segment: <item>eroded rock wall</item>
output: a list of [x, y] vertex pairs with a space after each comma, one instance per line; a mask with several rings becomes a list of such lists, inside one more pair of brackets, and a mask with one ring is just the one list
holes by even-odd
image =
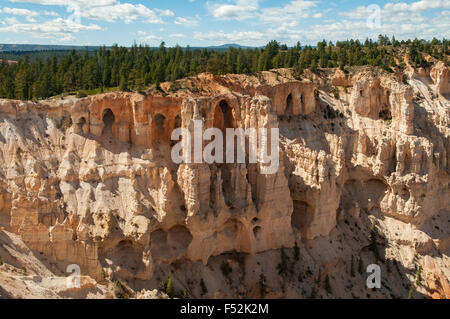
[[[0, 101], [0, 162], [0, 224], [6, 229], [18, 234], [34, 253], [51, 260], [52, 271], [64, 273], [67, 264], [79, 264], [83, 272], [99, 281], [105, 277], [138, 282], [138, 286], [145, 288], [158, 278], [165, 267], [188, 263], [181, 271], [186, 276], [190, 267], [212, 266], [230, 252], [254, 257], [245, 267], [270, 268], [273, 251], [301, 246], [306, 258], [300, 267], [323, 270], [330, 275], [346, 268], [351, 255], [364, 250], [362, 239], [347, 238], [353, 232], [346, 224], [352, 219], [363, 228], [375, 223], [395, 248], [385, 250], [386, 257], [396, 259], [406, 267], [423, 266], [432, 291], [448, 294], [448, 274], [449, 224], [435, 226], [435, 220], [447, 220], [450, 204], [448, 101], [445, 97], [448, 67], [437, 65], [430, 74], [440, 95], [432, 98], [424, 93], [419, 100], [417, 91], [433, 84], [420, 82], [400, 83], [394, 75], [368, 73], [344, 74], [338, 70], [330, 81], [334, 92], [322, 88], [329, 79], [322, 78], [318, 83], [294, 80], [287, 70], [263, 73], [263, 79], [255, 77], [202, 75], [191, 81], [204, 90], [199, 92], [164, 93], [152, 91], [145, 93], [110, 93], [78, 100], [73, 98], [38, 102]], [[229, 128], [280, 128], [280, 165], [274, 174], [264, 174], [264, 163], [226, 164], [175, 164], [171, 158], [171, 132], [178, 127], [193, 132], [195, 120], [203, 122], [203, 129], [218, 128], [223, 131]], [[333, 250], [331, 239], [352, 242], [339, 256]], [[247, 295], [257, 296], [257, 292], [250, 292], [260, 278], [250, 276], [246, 279]], [[276, 277], [268, 278], [275, 298], [282, 290]], [[301, 287], [292, 287], [284, 296], [302, 297]], [[223, 294], [233, 297], [240, 295], [230, 288]], [[346, 297], [349, 289], [342, 288], [337, 294]], [[409, 229], [402, 235], [395, 231], [395, 227]], [[211, 278], [206, 284], [211, 287], [220, 285]], [[257, 258], [259, 266], [251, 265]]]

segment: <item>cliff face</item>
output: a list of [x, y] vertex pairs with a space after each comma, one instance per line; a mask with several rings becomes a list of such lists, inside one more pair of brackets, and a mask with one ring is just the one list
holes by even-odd
[[[418, 295], [450, 298], [450, 237], [450, 149], [449, 134], [448, 67], [438, 63], [426, 76], [430, 81], [412, 76], [407, 83], [400, 83], [394, 76], [365, 69], [346, 74], [339, 70], [333, 75], [322, 74], [313, 81], [296, 81], [289, 70], [278, 70], [254, 76], [232, 75], [217, 77], [208, 74], [162, 85], [165, 92], [113, 93], [79, 99], [70, 98], [37, 102], [0, 101], [0, 222], [4, 247], [16, 235], [45, 266], [52, 277], [65, 276], [68, 264], [78, 264], [83, 274], [103, 284], [109, 280], [122, 280], [135, 290], [157, 288], [173, 272], [176, 289], [193, 297], [308, 297], [314, 291], [321, 297], [406, 297], [418, 267], [422, 269], [423, 284], [416, 287]], [[194, 120], [203, 120], [203, 128], [280, 128], [280, 166], [275, 174], [263, 174], [264, 164], [175, 164], [171, 158], [171, 133], [176, 128], [192, 129]], [[379, 263], [383, 273], [383, 288], [373, 291], [367, 291], [365, 266]], [[7, 278], [14, 270], [0, 267]], [[36, 265], [30, 272], [42, 273]], [[7, 250], [0, 253], [5, 262]]]

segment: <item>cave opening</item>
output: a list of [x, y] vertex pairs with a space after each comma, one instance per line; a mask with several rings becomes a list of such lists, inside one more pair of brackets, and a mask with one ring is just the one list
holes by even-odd
[[160, 132], [164, 132], [165, 126], [166, 117], [164, 115], [160, 114], [156, 114], [154, 119], [156, 127]]
[[293, 98], [292, 94], [289, 94], [286, 100], [286, 110], [285, 114], [288, 115], [293, 115]]
[[86, 124], [87, 122], [85, 118], [83, 117], [82, 117], [77, 121], [79, 122], [75, 125], [77, 125], [80, 132], [82, 132], [83, 128]]
[[103, 122], [104, 124], [103, 135], [112, 135], [112, 131], [113, 125], [115, 122], [115, 117], [111, 109], [106, 109], [103, 114]]
[[313, 219], [313, 209], [307, 202], [299, 200], [294, 200], [293, 202], [294, 206], [294, 210], [291, 219], [291, 224], [292, 228], [298, 231], [302, 231], [310, 225]]
[[218, 168], [221, 170], [222, 184], [222, 188], [227, 206], [231, 206], [233, 201], [233, 189], [231, 185], [231, 168], [229, 164], [225, 164], [226, 160], [227, 142], [234, 143], [234, 157], [236, 157], [237, 136], [235, 136], [233, 141], [228, 141], [226, 131], [229, 128], [234, 128], [234, 121], [232, 109], [229, 104], [226, 100], [221, 100], [217, 105], [215, 109], [214, 118], [214, 127], [221, 130], [223, 134], [223, 152], [222, 150], [224, 164], [218, 164]]
[[260, 235], [262, 231], [262, 227], [258, 226], [257, 226], [253, 228], [253, 231], [255, 239], [259, 239]]
[[174, 120], [174, 127], [175, 129], [180, 128], [181, 128], [182, 124], [182, 120], [180, 116], [178, 115], [177, 115]]
[[214, 127], [219, 129], [223, 131], [225, 133], [226, 129], [228, 128], [232, 128], [234, 127], [233, 122], [233, 116], [232, 111], [227, 101], [223, 100], [222, 99], [216, 108], [214, 118]]

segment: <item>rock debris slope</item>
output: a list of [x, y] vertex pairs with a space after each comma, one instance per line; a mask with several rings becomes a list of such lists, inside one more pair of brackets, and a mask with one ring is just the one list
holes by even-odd
[[[151, 290], [160, 289], [171, 273], [177, 294], [197, 298], [217, 297], [318, 298], [406, 298], [412, 289], [414, 297], [450, 298], [450, 213], [449, 68], [440, 63], [427, 70], [409, 70], [405, 76], [367, 68], [355, 68], [350, 71], [324, 70], [297, 80], [289, 69], [281, 69], [252, 76], [240, 75], [215, 76], [206, 74], [162, 85], [162, 90], [137, 93], [111, 93], [79, 99], [71, 97], [35, 102], [0, 100], [0, 257], [0, 297], [40, 297], [44, 298], [111, 297], [111, 281], [129, 291], [131, 296], [146, 298]], [[280, 167], [274, 175], [262, 175], [262, 164], [174, 164], [171, 158], [171, 132], [177, 127], [190, 128], [195, 119], [203, 120], [204, 128], [280, 128]], [[84, 280], [78, 291], [67, 290], [62, 282], [69, 264], [80, 265]], [[382, 289], [366, 289], [366, 266], [378, 263], [382, 270]]]

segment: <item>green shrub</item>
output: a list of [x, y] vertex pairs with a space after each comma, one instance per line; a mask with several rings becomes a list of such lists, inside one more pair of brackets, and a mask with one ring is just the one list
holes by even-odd
[[77, 92], [76, 97], [77, 98], [83, 98], [87, 97], [87, 94], [84, 92]]
[[308, 298], [309, 299], [316, 299], [316, 291], [315, 287], [313, 287], [310, 295]]

